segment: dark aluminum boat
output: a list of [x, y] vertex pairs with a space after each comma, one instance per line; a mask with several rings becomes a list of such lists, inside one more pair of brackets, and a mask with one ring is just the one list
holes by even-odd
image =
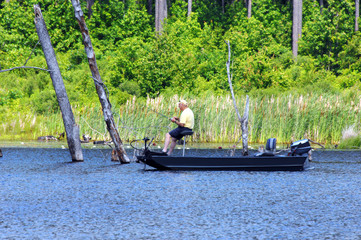
[[223, 157], [173, 156], [168, 156], [163, 153], [150, 151], [146, 142], [150, 139], [145, 139], [145, 148], [142, 155], [136, 157], [137, 159], [147, 165], [160, 170], [238, 170], [261, 171], [303, 171], [307, 160], [307, 154], [311, 149], [310, 145], [307, 139], [301, 140], [296, 142], [291, 145], [291, 149], [287, 155], [279, 155], [270, 150], [275, 149], [275, 138], [274, 141], [274, 145], [269, 139], [266, 146], [267, 152], [259, 153], [252, 156]]

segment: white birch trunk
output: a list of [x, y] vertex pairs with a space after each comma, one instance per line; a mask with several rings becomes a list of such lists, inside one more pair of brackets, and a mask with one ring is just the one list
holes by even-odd
[[39, 5], [34, 5], [35, 20], [34, 20], [37, 32], [46, 60], [47, 64], [60, 108], [65, 128], [67, 141], [70, 153], [73, 161], [83, 161], [83, 157], [79, 133], [79, 128], [75, 122], [74, 116], [71, 108], [63, 81], [58, 64], [54, 50], [52, 46], [51, 42], [41, 10]]

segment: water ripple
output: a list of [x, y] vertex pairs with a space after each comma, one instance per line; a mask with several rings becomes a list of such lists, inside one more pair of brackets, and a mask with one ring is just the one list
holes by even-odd
[[[98, 150], [84, 149], [85, 163], [69, 163], [70, 153], [64, 149], [3, 148], [4, 157], [0, 159], [0, 239], [360, 239], [361, 178], [360, 151], [314, 151], [313, 169], [301, 172], [267, 172], [217, 171], [193, 172], [181, 171], [175, 172], [143, 171], [143, 164], [134, 163], [123, 165], [110, 161], [110, 150], [104, 149], [101, 154]], [[226, 151], [213, 150], [191, 151], [190, 154], [226, 154]], [[109, 156], [109, 160], [104, 160], [104, 156]]]

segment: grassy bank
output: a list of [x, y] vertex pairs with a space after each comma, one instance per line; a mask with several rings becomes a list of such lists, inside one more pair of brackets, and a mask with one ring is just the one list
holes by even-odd
[[[286, 94], [277, 96], [251, 96], [250, 101], [249, 124], [249, 143], [264, 143], [268, 138], [276, 137], [279, 143], [285, 143], [295, 140], [306, 138], [325, 144], [338, 144], [342, 138], [342, 130], [352, 125], [359, 129], [358, 123], [361, 119], [361, 100], [359, 95], [335, 94]], [[121, 138], [126, 141], [141, 138], [145, 136], [155, 137], [158, 142], [164, 138], [164, 134], [175, 126], [166, 118], [154, 112], [155, 111], [167, 116], [176, 116], [180, 114], [176, 104], [181, 97], [188, 100], [195, 115], [195, 133], [191, 141], [200, 142], [237, 142], [241, 136], [241, 129], [234, 110], [232, 99], [228, 96], [218, 96], [208, 95], [196, 97], [175, 95], [171, 97], [160, 96], [154, 99], [139, 99], [135, 98], [129, 99], [123, 106], [113, 106], [114, 118], [118, 125]], [[1, 124], [0, 139], [15, 140], [22, 139], [26, 140], [37, 139], [38, 136], [55, 135], [64, 131], [61, 115], [59, 112], [49, 113], [45, 115], [35, 115], [31, 113], [24, 113], [12, 114], [8, 111], [5, 121]], [[88, 134], [94, 139], [109, 139], [99, 103], [83, 106], [73, 106], [76, 121], [80, 127], [81, 134]], [[242, 113], [244, 109], [245, 96], [237, 98], [237, 105]]]

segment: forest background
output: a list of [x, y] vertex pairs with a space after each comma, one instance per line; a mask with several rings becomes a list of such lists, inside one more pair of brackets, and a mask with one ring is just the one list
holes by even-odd
[[[331, 146], [337, 145], [360, 149], [359, 125], [361, 117], [360, 73], [361, 69], [361, 35], [356, 27], [355, 4], [359, 0], [303, 0], [302, 13], [302, 35], [298, 42], [298, 53], [296, 57], [292, 52], [292, 23], [293, 5], [291, 0], [253, 0], [250, 18], [245, 1], [229, 0], [197, 0], [192, 2], [192, 14], [188, 16], [187, 2], [183, 0], [167, 0], [167, 15], [161, 32], [155, 31], [155, 3], [149, 0], [104, 0], [94, 1], [91, 9], [85, 0], [81, 3], [86, 19], [102, 79], [107, 88], [120, 135], [124, 141], [153, 135], [160, 141], [173, 124], [153, 111], [169, 116], [180, 114], [175, 104], [182, 98], [188, 101], [196, 117], [195, 133], [192, 140], [199, 142], [237, 142], [241, 136], [241, 130], [232, 105], [227, 78], [226, 63], [228, 56], [226, 40], [230, 40], [232, 56], [231, 68], [233, 83], [239, 108], [243, 111], [246, 95], [250, 96], [249, 142], [260, 143], [273, 136], [283, 143], [306, 138]], [[70, 0], [45, 0], [40, 3], [76, 120], [80, 127], [81, 134], [88, 134], [94, 139], [109, 139], [106, 132], [100, 105], [91, 76], [79, 29]], [[0, 73], [0, 140], [36, 139], [43, 135], [55, 135], [65, 131], [52, 83], [48, 72], [36, 69], [19, 69]], [[46, 68], [46, 62], [35, 30], [33, 5], [38, 1], [2, 0], [0, 8], [0, 68], [4, 70], [25, 65]], [[353, 139], [345, 145], [345, 138]]]

